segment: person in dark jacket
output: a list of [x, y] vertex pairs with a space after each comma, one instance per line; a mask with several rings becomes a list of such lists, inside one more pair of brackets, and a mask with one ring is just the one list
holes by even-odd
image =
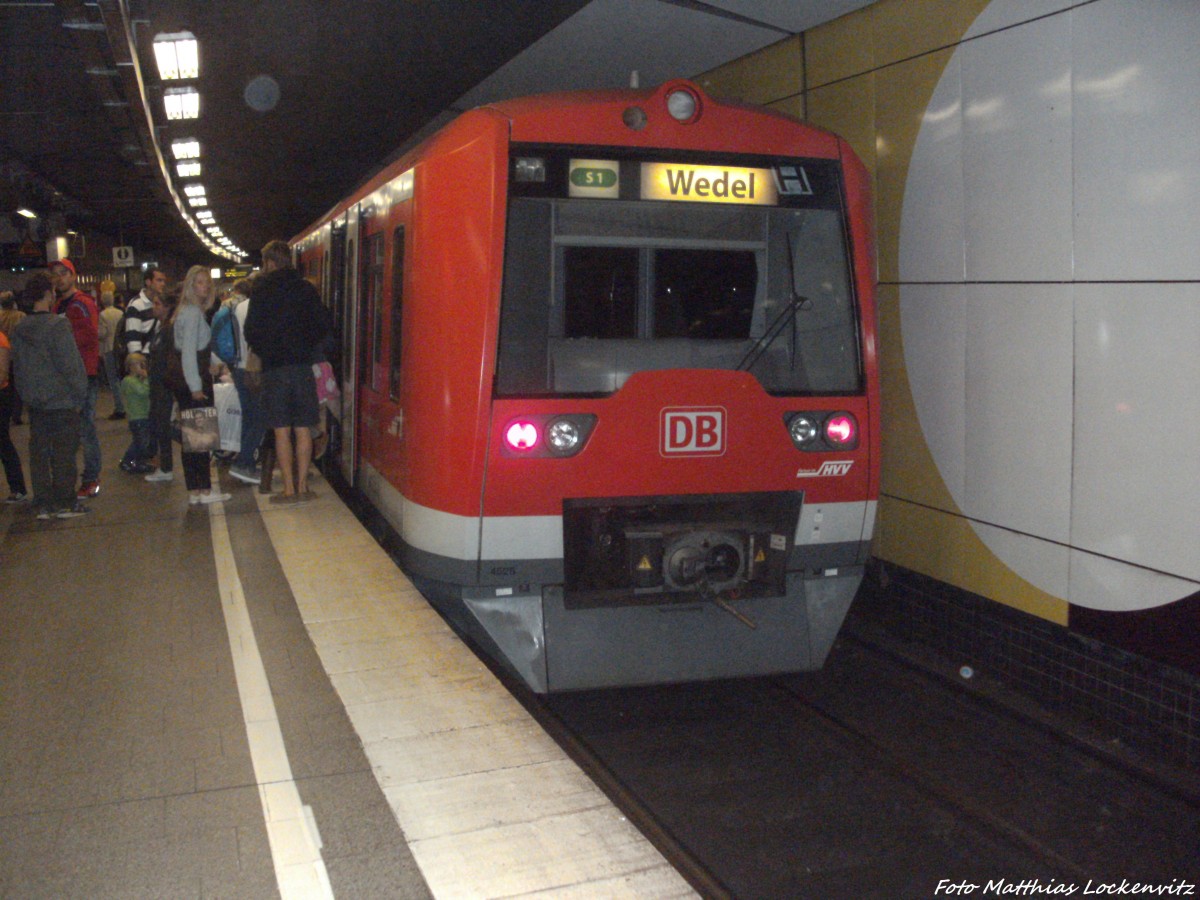
[[88, 376], [69, 320], [50, 312], [56, 297], [49, 276], [38, 273], [30, 277], [24, 289], [24, 298], [34, 309], [14, 330], [12, 341], [13, 368], [16, 387], [29, 413], [30, 427], [29, 454], [34, 508], [39, 519], [68, 518], [86, 513], [87, 509], [76, 497], [76, 454], [80, 444], [80, 413], [89, 398]]
[[312, 458], [312, 428], [319, 426], [320, 412], [312, 366], [314, 351], [331, 329], [328, 315], [315, 288], [293, 267], [290, 250], [285, 242], [274, 239], [264, 247], [262, 273], [254, 282], [244, 329], [246, 341], [262, 360], [263, 380], [262, 402], [266, 425], [274, 432], [276, 457], [282, 472], [284, 492], [271, 502], [300, 502], [313, 496], [307, 486], [308, 471]]

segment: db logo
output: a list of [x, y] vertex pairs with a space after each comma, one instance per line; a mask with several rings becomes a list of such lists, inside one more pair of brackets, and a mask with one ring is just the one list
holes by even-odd
[[707, 408], [688, 407], [684, 408], [666, 408], [661, 411], [661, 453], [665, 456], [679, 455], [698, 456], [717, 456], [725, 454], [725, 410], [719, 407]]

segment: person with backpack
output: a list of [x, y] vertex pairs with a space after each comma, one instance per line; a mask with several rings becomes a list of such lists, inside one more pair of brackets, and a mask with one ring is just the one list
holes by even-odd
[[77, 289], [77, 275], [75, 266], [70, 259], [63, 258], [53, 263], [49, 270], [57, 298], [56, 314], [65, 316], [71, 325], [75, 341], [86, 372], [88, 382], [85, 401], [79, 413], [80, 440], [83, 450], [83, 463], [80, 486], [76, 494], [80, 499], [97, 496], [100, 492], [101, 448], [94, 420], [95, 408], [99, 387], [100, 354], [99, 349], [99, 315], [95, 301], [91, 296]]
[[246, 483], [256, 484], [260, 483], [261, 473], [255, 458], [263, 439], [266, 427], [262, 409], [261, 391], [250, 384], [246, 372], [248, 349], [243, 333], [244, 326], [249, 310], [249, 296], [253, 283], [252, 277], [235, 281], [231, 297], [213, 319], [213, 352], [230, 368], [241, 409], [241, 430], [240, 449], [229, 470], [231, 476]]

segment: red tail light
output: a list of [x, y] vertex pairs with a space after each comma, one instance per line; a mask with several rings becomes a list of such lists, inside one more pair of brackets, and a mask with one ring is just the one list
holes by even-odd
[[839, 414], [832, 416], [825, 424], [825, 439], [831, 444], [838, 447], [849, 447], [857, 444], [858, 434], [857, 424], [853, 417], [847, 414]]
[[510, 448], [516, 451], [530, 451], [538, 444], [539, 434], [537, 427], [532, 422], [524, 421], [517, 421], [510, 424], [505, 431], [505, 441]]

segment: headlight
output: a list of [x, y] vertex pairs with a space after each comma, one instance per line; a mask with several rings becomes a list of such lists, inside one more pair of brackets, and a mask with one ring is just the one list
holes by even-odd
[[578, 426], [572, 421], [564, 419], [559, 419], [551, 422], [546, 431], [546, 441], [557, 453], [568, 453], [573, 451], [580, 442], [581, 436]]
[[789, 423], [789, 431], [794, 442], [799, 446], [803, 446], [812, 442], [819, 435], [819, 429], [815, 420], [806, 414], [796, 414]]
[[699, 107], [698, 97], [690, 91], [684, 89], [680, 89], [671, 92], [667, 97], [666, 101], [668, 112], [676, 121], [683, 122], [691, 121], [696, 117]]

